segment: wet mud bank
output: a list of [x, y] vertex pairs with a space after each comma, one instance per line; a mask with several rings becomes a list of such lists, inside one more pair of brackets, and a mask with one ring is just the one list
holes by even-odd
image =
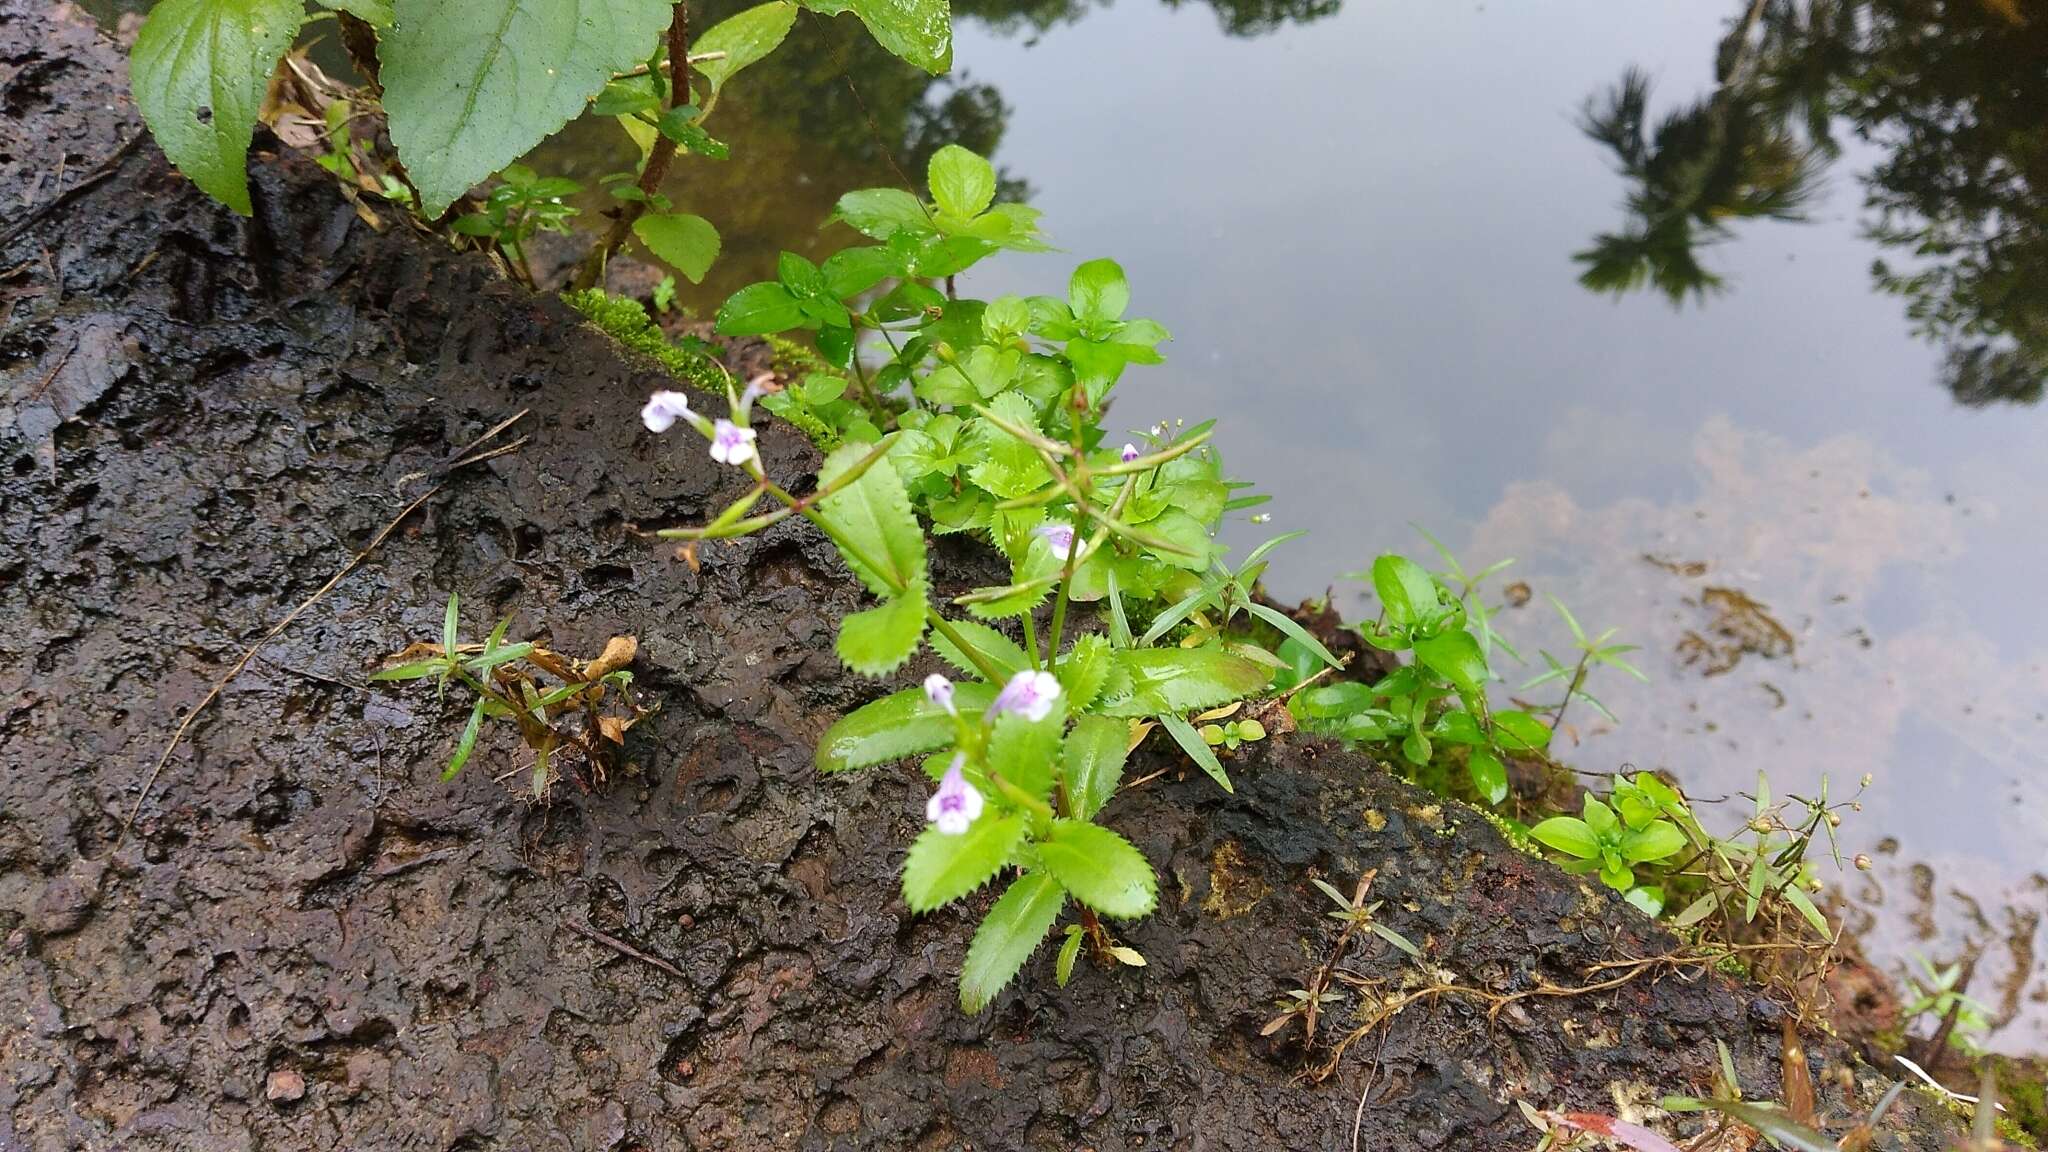
[[[1720, 1038], [1756, 1093], [1778, 1084], [1779, 1009], [1728, 980], [1656, 970], [1595, 993], [1507, 996], [1598, 981], [1594, 965], [1667, 953], [1674, 942], [1629, 908], [1505, 844], [1490, 825], [1334, 748], [1276, 740], [1235, 760], [1236, 796], [1148, 751], [1132, 773], [1168, 772], [1117, 800], [1109, 815], [1161, 871], [1162, 910], [1126, 933], [1147, 968], [1081, 971], [1067, 991], [1052, 988], [1050, 947], [984, 1016], [961, 1016], [953, 987], [971, 924], [961, 915], [910, 916], [895, 876], [923, 808], [924, 785], [902, 769], [820, 779], [811, 742], [833, 718], [881, 690], [840, 670], [830, 648], [836, 618], [856, 605], [829, 546], [800, 522], [706, 554], [695, 572], [634, 531], [700, 517], [736, 493], [733, 475], [639, 427], [644, 393], [671, 382], [568, 312], [388, 219], [374, 230], [311, 163], [269, 154], [252, 171], [256, 217], [241, 221], [195, 192], [138, 133], [118, 53], [73, 12], [0, 2], [0, 564], [0, 1149], [37, 1149], [1493, 1149], [1534, 1145], [1516, 1104], [1610, 1112], [1709, 1085]], [[611, 780], [534, 808], [497, 776], [531, 764], [498, 733], [452, 785], [436, 779], [462, 720], [458, 701], [363, 683], [376, 658], [435, 632], [449, 590], [461, 593], [470, 632], [507, 613], [516, 635], [588, 655], [616, 633], [639, 637], [638, 686], [661, 711], [637, 727]], [[1262, 1037], [1276, 1001], [1325, 960], [1339, 930], [1311, 877], [1346, 887], [1371, 868], [1387, 922], [1426, 950], [1433, 979], [1471, 989], [1418, 1002], [1354, 1045], [1321, 1081], [1295, 1030]], [[366, 562], [259, 654], [195, 723], [124, 838], [120, 827], [169, 734], [251, 642], [349, 562], [400, 509], [440, 485]], [[1839, 1115], [1884, 1087], [1837, 1047], [1816, 1043], [1808, 1058]], [[1425, 979], [1395, 951], [1354, 946], [1343, 967], [1394, 996]], [[443, 467], [487, 429], [525, 409], [519, 450], [450, 473]], [[1951, 1119], [1911, 1092], [1887, 1140], [1933, 1148]], [[778, 425], [760, 437], [770, 470], [794, 476], [816, 461], [801, 437]], [[1324, 1013], [1319, 1039], [1339, 1038], [1369, 1014], [1363, 989]]]

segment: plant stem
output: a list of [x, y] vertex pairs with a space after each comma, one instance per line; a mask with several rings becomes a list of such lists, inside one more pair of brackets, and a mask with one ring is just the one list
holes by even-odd
[[[648, 199], [622, 203], [617, 216], [603, 238], [579, 266], [572, 284], [575, 289], [590, 289], [599, 283], [609, 259], [622, 245], [637, 221], [647, 208]], [[679, 0], [674, 6], [667, 39], [670, 73], [668, 106], [672, 109], [687, 104], [690, 98], [688, 46], [689, 34], [687, 0]], [[636, 185], [644, 197], [651, 197], [659, 191], [677, 151], [676, 142], [665, 135], [659, 135], [654, 143]]]
[[1027, 651], [1033, 671], [1041, 670], [1044, 664], [1041, 659], [1034, 612], [1027, 612], [1023, 617], [1023, 627]]
[[1568, 683], [1566, 693], [1557, 708], [1551, 726], [1553, 733], [1561, 729], [1563, 717], [1574, 695], [1578, 693], [1584, 681], [1591, 652], [1583, 652]]

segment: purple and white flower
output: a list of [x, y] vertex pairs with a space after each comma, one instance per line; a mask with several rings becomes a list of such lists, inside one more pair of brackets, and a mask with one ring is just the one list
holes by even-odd
[[1039, 526], [1035, 532], [1046, 540], [1054, 556], [1061, 561], [1069, 559], [1073, 554], [1076, 547], [1076, 532], [1070, 524], [1052, 523]]
[[963, 835], [983, 811], [984, 801], [979, 791], [967, 782], [963, 774], [964, 754], [956, 753], [934, 794], [928, 800], [926, 811], [927, 819], [943, 835]]
[[942, 674], [934, 673], [925, 679], [923, 687], [929, 701], [949, 714], [958, 714], [954, 701], [954, 686], [950, 680]]
[[664, 433], [679, 420], [687, 420], [691, 415], [687, 397], [681, 392], [663, 390], [654, 392], [642, 410], [641, 415], [644, 424], [651, 432]]
[[1127, 443], [1121, 448], [1120, 458], [1123, 463], [1130, 463], [1137, 459], [1141, 454], [1139, 449], [1132, 443]]
[[1055, 675], [1049, 671], [1019, 671], [1005, 685], [988, 711], [991, 717], [1000, 713], [1009, 713], [1019, 715], [1032, 722], [1043, 720], [1049, 713], [1055, 699], [1061, 694], [1061, 686]]
[[739, 426], [726, 419], [720, 419], [715, 422], [709, 451], [712, 459], [717, 462], [736, 466], [742, 465], [756, 458], [755, 440], [757, 435], [752, 429]]

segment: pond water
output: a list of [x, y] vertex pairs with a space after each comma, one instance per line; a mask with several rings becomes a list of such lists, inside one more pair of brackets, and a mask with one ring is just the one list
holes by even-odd
[[[1130, 426], [1213, 417], [1231, 470], [1272, 494], [1270, 526], [1235, 529], [1240, 546], [1271, 530], [1311, 529], [1272, 569], [1273, 590], [1368, 611], [1350, 572], [1384, 549], [1429, 558], [1410, 522], [1426, 525], [1474, 568], [1507, 556], [1538, 596], [1500, 625], [1527, 650], [1568, 642], [1544, 595], [1639, 644], [1649, 681], [1596, 684], [1619, 724], [1582, 712], [1564, 752], [1581, 768], [1668, 767], [1701, 797], [1750, 789], [1761, 770], [1780, 794], [1875, 780], [1843, 843], [1879, 856], [1876, 872], [1842, 877], [1871, 948], [1890, 967], [1984, 951], [1976, 992], [2006, 1021], [1992, 1042], [2007, 1051], [2048, 1048], [2048, 989], [2033, 956], [2048, 895], [2048, 796], [2038, 779], [2048, 715], [2048, 622], [2035, 588], [2048, 563], [2048, 414], [2033, 406], [2048, 368], [2048, 242], [2028, 180], [2048, 176], [2048, 24], [1996, 0], [1828, 5], [1840, 24], [1773, 2], [1740, 49], [1721, 50], [1749, 6], [1582, 0], [1544, 4], [1369, 5], [1328, 0], [1220, 0], [1182, 5], [980, 2], [960, 19], [955, 76], [936, 83], [890, 66], [850, 25], [806, 18], [793, 51], [733, 86], [716, 126], [740, 160], [682, 165], [669, 191], [725, 230], [722, 265], [685, 300], [707, 314], [732, 287], [767, 277], [781, 245], [820, 257], [852, 234], [816, 228], [842, 189], [903, 181], [948, 139], [987, 151], [1040, 209], [1062, 256], [1004, 256], [971, 273], [973, 295], [1061, 291], [1072, 262], [1110, 254], [1129, 271], [1135, 308], [1174, 331], [1166, 366], [1127, 373], [1116, 409]], [[592, 123], [541, 154], [540, 163], [591, 180], [633, 157], [616, 128]], [[1624, 114], [1606, 143], [1583, 126], [1634, 67], [1648, 82], [1642, 137]], [[1582, 286], [1574, 257], [1613, 233], [1605, 293]], [[1915, 253], [1932, 215], [1943, 245]]]

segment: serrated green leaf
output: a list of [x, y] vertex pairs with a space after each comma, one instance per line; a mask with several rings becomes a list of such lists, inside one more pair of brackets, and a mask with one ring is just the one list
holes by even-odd
[[990, 770], [1029, 795], [1042, 800], [1050, 797], [1060, 762], [1062, 731], [1066, 715], [1063, 701], [1056, 701], [1047, 717], [1033, 722], [1020, 715], [1007, 713], [996, 718], [987, 749], [987, 763]]
[[523, 155], [577, 115], [614, 75], [646, 59], [672, 16], [670, 0], [395, 0], [393, 25], [380, 37], [380, 76], [392, 139], [420, 193], [424, 215], [435, 217], [473, 185]]
[[1072, 817], [1082, 820], [1090, 820], [1112, 799], [1119, 784], [1128, 752], [1129, 727], [1126, 721], [1100, 716], [1083, 716], [1077, 719], [1062, 748], [1064, 780]]
[[948, 0], [849, 0], [847, 5], [866, 26], [876, 41], [892, 54], [934, 75], [949, 71], [952, 60], [952, 33]]
[[893, 672], [914, 654], [925, 633], [927, 609], [924, 587], [920, 583], [902, 596], [889, 598], [881, 606], [848, 615], [841, 622], [836, 649], [842, 661], [852, 670], [863, 675], [878, 676]]
[[[1030, 666], [1029, 658], [1016, 643], [992, 627], [970, 620], [951, 621], [951, 627], [967, 644], [1006, 675], [1013, 674]], [[933, 647], [943, 659], [961, 672], [976, 676], [983, 674], [970, 656], [951, 641], [945, 634], [934, 631], [930, 638]]]
[[[922, 689], [908, 689], [872, 702], [836, 721], [819, 741], [815, 758], [818, 769], [827, 773], [856, 769], [929, 752], [949, 745], [956, 736], [953, 717], [929, 701]], [[976, 714], [990, 706], [998, 689], [984, 683], [964, 682], [955, 686], [955, 707], [964, 714]]]
[[1234, 789], [1220, 761], [1191, 724], [1179, 715], [1170, 713], [1158, 716], [1159, 723], [1190, 758], [1227, 793], [1234, 793]]
[[152, 9], [137, 37], [130, 61], [131, 87], [138, 107], [164, 155], [201, 189], [243, 216], [252, 214], [246, 176], [246, 157], [269, 78], [297, 34], [305, 12], [299, 0], [165, 0]]
[[993, 167], [986, 159], [957, 144], [949, 144], [936, 151], [928, 163], [928, 181], [933, 198], [940, 210], [964, 219], [979, 215], [993, 200], [997, 183]]
[[742, 11], [722, 21], [701, 36], [691, 47], [692, 57], [722, 54], [719, 58], [698, 60], [693, 66], [697, 75], [705, 80], [714, 95], [736, 73], [766, 57], [784, 40], [794, 23], [799, 5], [788, 0], [774, 0]]
[[1107, 683], [1112, 660], [1112, 652], [1108, 641], [1099, 634], [1089, 634], [1077, 638], [1067, 654], [1061, 659], [1055, 671], [1061, 683], [1070, 711], [1077, 713], [1088, 711]]
[[[850, 545], [880, 569], [872, 571], [842, 544], [841, 553], [860, 580], [876, 595], [895, 595], [926, 583], [926, 543], [895, 467], [884, 464], [868, 468], [859, 479], [818, 504], [819, 515]], [[829, 455], [818, 475], [821, 487], [829, 485], [873, 451], [871, 445], [849, 444]]]
[[454, 753], [441, 778], [444, 783], [454, 779], [472, 755], [485, 714], [487, 699], [480, 696], [475, 702], [465, 728], [461, 735]]
[[633, 225], [633, 233], [657, 257], [674, 268], [693, 284], [701, 282], [720, 252], [721, 240], [715, 226], [700, 216], [682, 213], [642, 215]]
[[982, 921], [967, 952], [961, 976], [960, 992], [962, 1009], [971, 1014], [979, 1013], [1011, 981], [1037, 948], [1056, 921], [1066, 899], [1066, 892], [1055, 879], [1042, 872], [1032, 871], [1013, 881]]
[[1073, 897], [1102, 915], [1122, 920], [1148, 915], [1156, 905], [1157, 883], [1153, 868], [1133, 845], [1111, 830], [1082, 820], [1055, 819], [1049, 833], [1034, 847], [1040, 863]]
[[1264, 688], [1272, 676], [1269, 668], [1216, 648], [1188, 649], [1131, 649], [1117, 652], [1112, 660], [1109, 682], [1095, 710], [1102, 715], [1125, 717], [1182, 714], [1243, 699]]
[[927, 912], [974, 892], [996, 875], [1009, 862], [1026, 835], [1026, 819], [1018, 815], [1003, 817], [984, 815], [960, 835], [949, 835], [929, 824], [911, 845], [903, 870], [902, 890], [913, 913]]

